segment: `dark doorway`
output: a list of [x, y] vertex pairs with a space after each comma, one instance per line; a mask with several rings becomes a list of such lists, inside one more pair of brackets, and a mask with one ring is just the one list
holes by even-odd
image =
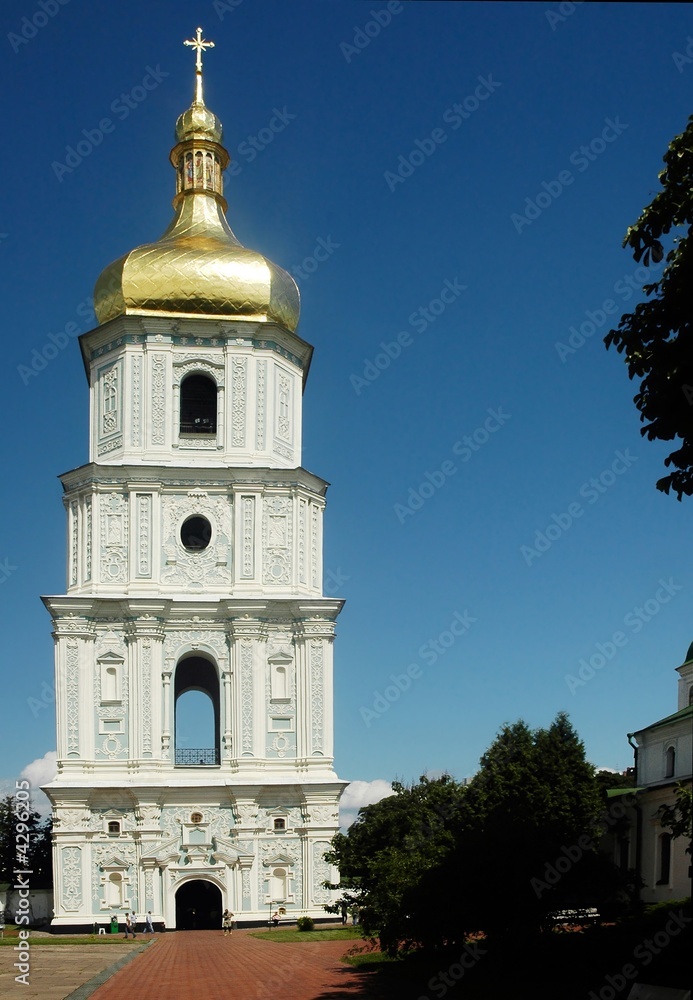
[[222, 908], [222, 900], [221, 891], [211, 882], [200, 879], [185, 883], [176, 893], [176, 930], [194, 930], [217, 929], [221, 928]]

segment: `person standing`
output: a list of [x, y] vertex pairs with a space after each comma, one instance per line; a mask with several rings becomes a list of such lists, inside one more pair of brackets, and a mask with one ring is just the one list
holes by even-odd
[[136, 937], [136, 933], [134, 915], [135, 914], [127, 913], [125, 919], [125, 938], [127, 938], [129, 933], [133, 934], [132, 935], [133, 939]]
[[143, 931], [144, 934], [149, 933], [153, 933], [154, 931], [152, 919], [152, 915], [151, 911], [148, 911], [145, 918], [145, 925]]
[[222, 919], [222, 924], [224, 936], [232, 933], [232, 929], [233, 921], [234, 914], [225, 908]]

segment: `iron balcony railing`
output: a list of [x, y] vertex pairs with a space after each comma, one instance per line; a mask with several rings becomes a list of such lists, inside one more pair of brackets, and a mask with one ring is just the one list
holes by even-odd
[[216, 748], [177, 748], [175, 751], [175, 764], [187, 766], [214, 766], [220, 764], [220, 751]]
[[193, 421], [181, 421], [180, 426], [180, 434], [216, 434], [216, 421], [209, 418], [198, 418]]

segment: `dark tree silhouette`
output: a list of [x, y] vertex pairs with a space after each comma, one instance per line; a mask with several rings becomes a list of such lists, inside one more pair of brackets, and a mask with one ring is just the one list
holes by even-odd
[[663, 273], [657, 281], [643, 285], [647, 299], [622, 316], [618, 328], [610, 330], [605, 339], [606, 348], [613, 346], [625, 356], [629, 377], [641, 379], [639, 391], [633, 398], [644, 425], [640, 432], [650, 440], [676, 441], [681, 443], [663, 462], [672, 471], [657, 482], [657, 488], [665, 493], [676, 492], [677, 499], [693, 493], [693, 238], [693, 119], [691, 115], [686, 130], [672, 140], [664, 157], [665, 169], [658, 175], [662, 188], [626, 233], [624, 245], [632, 248], [635, 260], [646, 265], [661, 262], [666, 254], [661, 237], [670, 237]]

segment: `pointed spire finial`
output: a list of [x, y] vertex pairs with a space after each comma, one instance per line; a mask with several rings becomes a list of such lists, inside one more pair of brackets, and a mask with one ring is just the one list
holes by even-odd
[[183, 44], [196, 50], [196, 84], [195, 103], [204, 105], [202, 85], [202, 57], [205, 49], [215, 47], [215, 43], [210, 41], [203, 40], [202, 35], [202, 29], [197, 26], [195, 39], [189, 40], [185, 40]]

